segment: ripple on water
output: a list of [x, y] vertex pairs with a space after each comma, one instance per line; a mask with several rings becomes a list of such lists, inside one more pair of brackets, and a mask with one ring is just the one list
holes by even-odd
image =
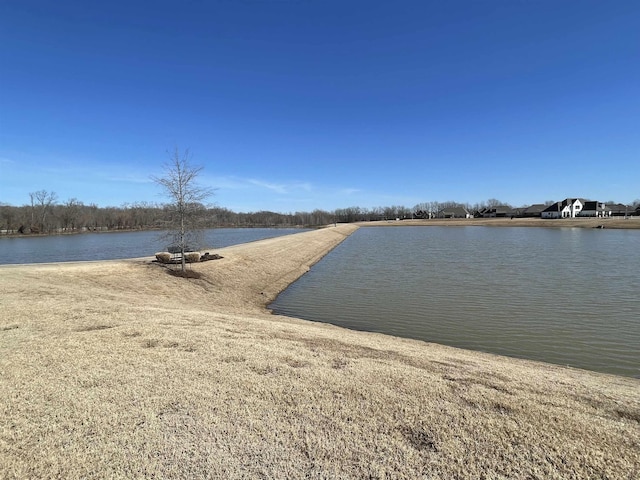
[[541, 228], [437, 227], [398, 227], [394, 228], [360, 228], [281, 295], [270, 306], [276, 313], [335, 324], [353, 329], [379, 332], [460, 347], [531, 359], [628, 376], [640, 376], [640, 258], [640, 231]]

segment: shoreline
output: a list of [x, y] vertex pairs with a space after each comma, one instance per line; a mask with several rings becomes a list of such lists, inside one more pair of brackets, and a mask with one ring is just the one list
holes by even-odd
[[387, 220], [368, 222], [355, 222], [359, 226], [370, 226], [374, 227], [395, 226], [476, 226], [503, 227], [527, 227], [550, 228], [594, 228], [617, 229], [640, 229], [640, 217], [630, 217], [626, 219], [622, 217], [596, 218], [589, 217], [581, 218], [550, 219], [534, 218], [477, 218], [465, 219], [459, 218], [453, 219], [419, 219]]
[[[82, 230], [57, 232], [32, 234], [34, 233], [23, 234], [17, 233], [0, 233], [0, 239], [5, 238], [40, 238], [66, 236], [74, 236], [92, 234], [127, 233], [148, 232], [160, 232], [167, 231], [167, 228], [157, 227], [136, 228], [114, 229], [109, 229], [105, 228], [106, 229]], [[280, 229], [278, 228], [289, 229], [310, 229], [323, 228], [320, 226], [311, 226], [311, 227], [299, 225], [287, 226], [283, 225], [269, 226], [243, 226], [221, 225], [211, 227], [207, 227], [203, 230], [224, 229], [248, 229], [269, 228]]]
[[[478, 218], [464, 219], [460, 218], [442, 219], [437, 218], [429, 219], [411, 219], [367, 221], [354, 222], [350, 225], [365, 226], [470, 226], [531, 227], [558, 228], [595, 228], [599, 227], [617, 229], [640, 229], [640, 216], [630, 216], [626, 217], [606, 217], [602, 218], [586, 217], [555, 219], [543, 219], [538, 217], [530, 218]], [[38, 238], [64, 236], [72, 236], [89, 234], [126, 233], [163, 231], [163, 228], [140, 228], [101, 230], [70, 231], [41, 234], [24, 234], [14, 233], [0, 234], [0, 238]], [[278, 228], [309, 229], [313, 230], [327, 228], [321, 225], [309, 226], [296, 225], [256, 226], [245, 226], [222, 225], [211, 227], [206, 229], [243, 228], [249, 229], [256, 228]]]
[[260, 477], [437, 477], [632, 478], [640, 462], [640, 380], [477, 352], [374, 333], [352, 331], [335, 326], [271, 314], [265, 307], [283, 290], [359, 227], [347, 224], [215, 250], [223, 259], [190, 266], [203, 276], [189, 280], [173, 277], [149, 258], [63, 264], [6, 265], [0, 267], [0, 390], [6, 393], [0, 398], [0, 478], [149, 476], [183, 478], [202, 476], [233, 478]]

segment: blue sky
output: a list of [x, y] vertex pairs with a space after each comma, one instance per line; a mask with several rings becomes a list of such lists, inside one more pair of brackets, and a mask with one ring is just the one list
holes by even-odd
[[574, 196], [631, 203], [640, 192], [640, 1], [552, 0], [397, 1], [299, 0], [106, 2], [5, 0], [0, 2], [0, 203], [26, 205], [31, 191], [55, 191], [60, 201], [72, 198], [106, 207], [141, 201], [160, 202], [165, 200], [149, 177], [160, 173], [170, 150], [189, 148], [196, 164], [204, 166], [200, 183], [218, 190], [211, 202], [238, 212], [265, 210], [288, 212], [396, 205], [411, 207], [421, 202], [451, 200], [474, 203], [494, 197], [517, 206]]

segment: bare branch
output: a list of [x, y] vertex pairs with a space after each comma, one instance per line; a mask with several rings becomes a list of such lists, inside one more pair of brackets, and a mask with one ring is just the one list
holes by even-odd
[[164, 164], [164, 176], [160, 177], [152, 176], [151, 179], [163, 188], [165, 194], [171, 200], [167, 206], [175, 215], [172, 216], [170, 230], [174, 240], [174, 245], [181, 254], [182, 271], [185, 271], [185, 251], [194, 245], [189, 245], [189, 241], [193, 241], [198, 224], [198, 216], [205, 210], [202, 202], [213, 195], [213, 189], [199, 185], [196, 180], [204, 167], [191, 165], [191, 156], [188, 149], [181, 155], [177, 147], [171, 154], [168, 162]]

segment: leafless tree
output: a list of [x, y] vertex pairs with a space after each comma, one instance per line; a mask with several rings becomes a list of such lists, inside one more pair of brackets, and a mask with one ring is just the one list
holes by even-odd
[[487, 208], [488, 207], [506, 206], [510, 206], [510, 205], [506, 203], [494, 198], [491, 198], [486, 201]]
[[0, 209], [1, 215], [4, 220], [3, 225], [5, 228], [5, 233], [9, 234], [13, 232], [13, 224], [15, 220], [16, 214], [16, 209], [10, 205], [0, 204]]
[[57, 195], [53, 192], [48, 192], [45, 190], [40, 190], [38, 191], [29, 193], [31, 202], [32, 216], [32, 225], [35, 225], [36, 215], [37, 215], [38, 226], [41, 233], [45, 233], [46, 223], [45, 225], [46, 217], [57, 200]]
[[74, 231], [78, 226], [79, 219], [80, 213], [84, 205], [80, 201], [75, 198], [70, 198], [62, 207], [62, 212], [60, 215], [63, 224], [62, 227], [65, 231], [69, 230]]
[[163, 177], [151, 176], [152, 180], [161, 186], [170, 201], [166, 206], [172, 215], [169, 225], [170, 234], [174, 245], [181, 255], [181, 271], [185, 272], [185, 252], [195, 239], [198, 228], [198, 218], [205, 208], [202, 202], [213, 195], [213, 189], [199, 185], [196, 180], [204, 167], [191, 165], [191, 155], [188, 149], [182, 154], [176, 147], [173, 152], [169, 153], [170, 159], [164, 166], [164, 173]]

